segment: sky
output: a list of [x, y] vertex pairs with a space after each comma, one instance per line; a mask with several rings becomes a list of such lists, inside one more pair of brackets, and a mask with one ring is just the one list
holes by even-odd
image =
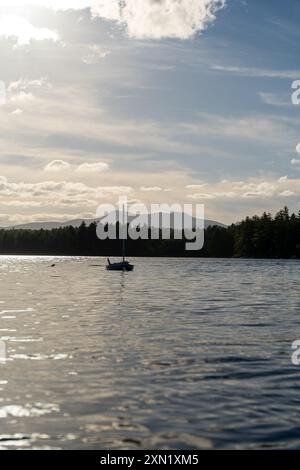
[[0, 226], [30, 222], [94, 217], [99, 204], [116, 202], [120, 195], [126, 195], [129, 201], [140, 201], [146, 204], [155, 203], [205, 204], [206, 217], [228, 224], [263, 211], [275, 212], [286, 205], [298, 212], [300, 207], [300, 106], [292, 103], [292, 83], [300, 78], [299, 50], [300, 40], [300, 0], [138, 0], [2, 0], [0, 7], [0, 79], [2, 86], [0, 103]]

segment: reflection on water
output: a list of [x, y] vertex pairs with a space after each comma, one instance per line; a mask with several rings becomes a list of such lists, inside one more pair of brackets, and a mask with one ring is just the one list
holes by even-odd
[[0, 340], [6, 342], [8, 358], [5, 364], [0, 364], [0, 449], [21, 448], [44, 449], [136, 449], [140, 448], [183, 449], [222, 448], [293, 448], [298, 447], [300, 368], [291, 365], [291, 343], [300, 337], [299, 261], [283, 261], [137, 259], [135, 273], [106, 272], [104, 259], [70, 258], [2, 257], [0, 261]]

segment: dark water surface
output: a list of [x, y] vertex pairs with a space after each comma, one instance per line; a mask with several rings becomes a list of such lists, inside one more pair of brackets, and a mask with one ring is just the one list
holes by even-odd
[[223, 448], [300, 448], [300, 368], [291, 364], [291, 343], [300, 337], [300, 299], [299, 295], [300, 263], [295, 261], [135, 259], [136, 270], [132, 273], [105, 272], [105, 259], [69, 258], [2, 257], [0, 265], [0, 338], [7, 346], [7, 362], [0, 364], [0, 448], [71, 449], [134, 449], [143, 448], [178, 449]]

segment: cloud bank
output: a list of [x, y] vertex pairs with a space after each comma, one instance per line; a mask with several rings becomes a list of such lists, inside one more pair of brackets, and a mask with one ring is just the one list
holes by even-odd
[[93, 0], [1, 0], [1, 6], [19, 7], [30, 6], [36, 6], [50, 8], [58, 10], [78, 9], [82, 9], [90, 7]]
[[22, 46], [27, 45], [33, 40], [50, 40], [55, 42], [58, 41], [59, 37], [57, 33], [47, 28], [40, 28], [33, 25], [28, 21], [24, 18], [16, 16], [10, 15], [5, 15], [0, 18], [0, 36], [7, 38], [15, 38], [18, 46]]
[[188, 39], [198, 32], [202, 32], [206, 28], [208, 24], [215, 20], [215, 16], [216, 12], [225, 6], [226, 0], [126, 0], [122, 1], [116, 0], [94, 0], [92, 3], [92, 12], [93, 16], [98, 16], [105, 19], [114, 21], [121, 25], [125, 26], [130, 37], [141, 39], [154, 39], [171, 38]]
[[35, 183], [29, 183], [21, 182], [17, 183], [9, 181], [6, 177], [0, 175], [0, 200], [2, 206], [13, 207], [23, 207], [27, 208], [42, 207], [51, 207], [61, 208], [68, 207], [88, 207], [91, 209], [95, 208], [103, 198], [128, 194], [131, 192], [132, 188], [128, 186], [102, 186], [92, 187], [80, 182], [64, 181], [56, 181], [48, 180]]
[[[155, 39], [170, 38], [187, 39], [204, 30], [209, 24], [215, 20], [217, 11], [225, 7], [226, 0], [47, 0], [12, 0], [8, 2], [4, 1], [4, 6], [41, 6], [57, 10], [81, 10], [87, 8], [91, 10], [92, 16], [115, 22], [125, 28], [131, 38], [142, 39]], [[58, 40], [56, 33], [45, 29], [41, 30], [34, 29], [28, 24], [23, 24], [19, 31], [27, 30], [26, 37], [17, 37], [20, 44], [27, 44], [31, 38]], [[7, 31], [8, 35], [11, 36], [11, 31]], [[3, 23], [2, 27], [7, 28]], [[13, 28], [14, 33], [17, 28]]]
[[45, 167], [45, 171], [53, 171], [58, 172], [66, 170], [69, 170], [71, 167], [72, 166], [68, 163], [62, 160], [55, 160], [51, 162]]
[[109, 165], [103, 162], [99, 162], [97, 163], [84, 163], [78, 166], [79, 167], [75, 170], [82, 173], [89, 173], [102, 172], [108, 170], [109, 166]]

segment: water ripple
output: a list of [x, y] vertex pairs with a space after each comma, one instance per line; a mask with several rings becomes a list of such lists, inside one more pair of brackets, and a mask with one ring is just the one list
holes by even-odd
[[[291, 343], [300, 338], [299, 319], [299, 291], [300, 263], [296, 261], [173, 259], [137, 259], [135, 273], [108, 273], [104, 268], [105, 260], [94, 261], [88, 258], [3, 257], [1, 265], [1, 340], [6, 343], [8, 361], [1, 365], [0, 412], [1, 426], [0, 449], [20, 448], [41, 449], [125, 449], [154, 448], [171, 449], [250, 448], [297, 448], [299, 444], [300, 394], [300, 368], [291, 364]], [[54, 263], [56, 267], [55, 277], [47, 267]]]

